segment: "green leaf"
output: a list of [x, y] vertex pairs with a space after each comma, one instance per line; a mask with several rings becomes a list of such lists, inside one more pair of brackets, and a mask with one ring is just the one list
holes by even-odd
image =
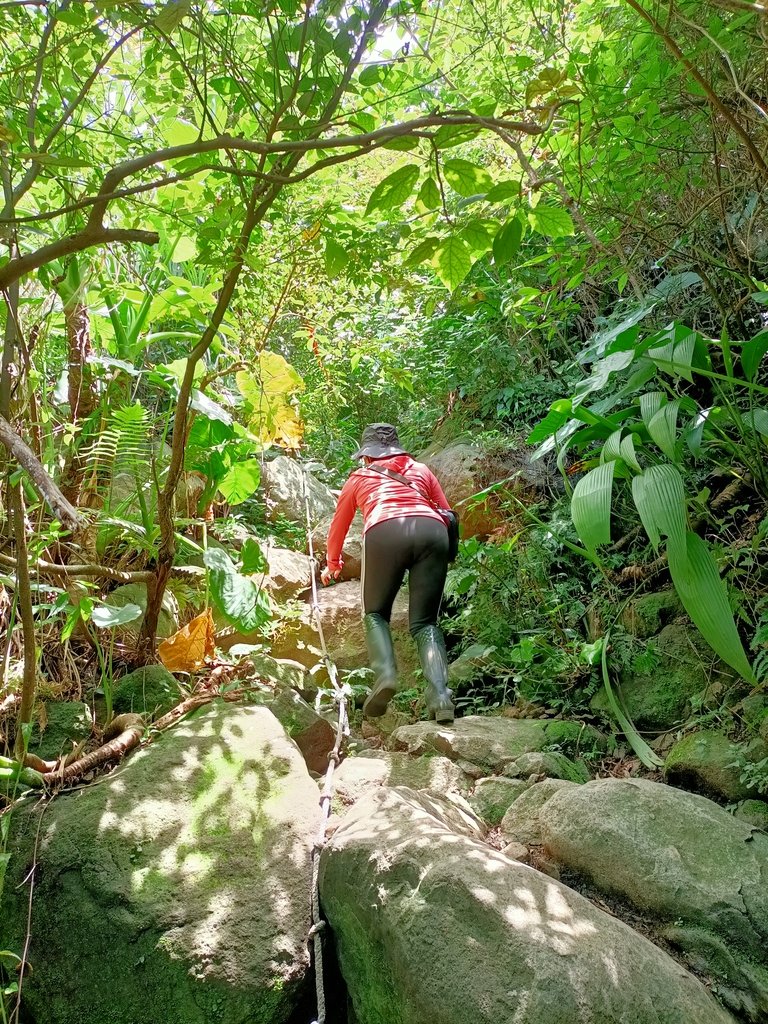
[[493, 182], [488, 172], [466, 160], [458, 158], [444, 161], [443, 168], [446, 180], [459, 195], [467, 197], [480, 193], [484, 193], [492, 188]]
[[493, 243], [493, 250], [494, 262], [500, 266], [509, 262], [519, 249], [522, 240], [523, 226], [519, 218], [516, 217], [504, 224], [495, 237]]
[[197, 141], [200, 137], [200, 130], [196, 125], [178, 118], [165, 120], [162, 126], [162, 133], [169, 147], [174, 147], [184, 145]]
[[461, 144], [474, 138], [483, 130], [480, 127], [471, 125], [444, 125], [439, 128], [433, 137], [434, 146], [438, 149], [446, 149]]
[[654, 548], [658, 548], [661, 534], [668, 538], [670, 546], [682, 547], [686, 530], [686, 506], [684, 486], [681, 474], [676, 467], [667, 464], [650, 467], [632, 479], [632, 495], [643, 525]]
[[679, 399], [662, 406], [651, 418], [646, 425], [652, 439], [671, 461], [677, 461], [676, 453], [677, 421], [680, 404]]
[[640, 396], [640, 409], [643, 422], [647, 428], [651, 420], [661, 408], [666, 401], [666, 396], [660, 392], [649, 392]]
[[240, 552], [241, 568], [241, 572], [246, 575], [260, 574], [267, 572], [269, 568], [267, 560], [264, 555], [258, 542], [254, 539], [249, 537], [244, 541]]
[[190, 407], [196, 411], [211, 419], [218, 420], [228, 426], [232, 426], [233, 418], [229, 412], [198, 389], [193, 389], [190, 398]]
[[437, 185], [435, 181], [432, 177], [428, 177], [423, 183], [419, 191], [417, 198], [417, 203], [421, 205], [425, 210], [431, 210], [438, 209], [441, 204], [441, 196]]
[[519, 197], [520, 193], [520, 183], [515, 181], [505, 181], [496, 184], [485, 196], [486, 201], [490, 203], [502, 202], [509, 199], [515, 199]]
[[270, 618], [269, 602], [265, 593], [249, 578], [239, 573], [226, 552], [219, 548], [208, 548], [204, 554], [204, 561], [208, 571], [208, 579], [211, 598], [219, 611], [228, 623], [234, 626], [243, 633], [248, 633], [264, 625]]
[[761, 408], [757, 408], [742, 414], [742, 420], [744, 424], [763, 436], [768, 437], [768, 410]]
[[609, 705], [629, 744], [643, 764], [648, 768], [652, 770], [662, 766], [663, 761], [637, 732], [629, 717], [620, 705], [617, 697], [611, 685], [607, 662], [608, 642], [607, 636], [603, 640], [601, 655], [602, 676], [606, 695]]
[[135, 621], [143, 615], [143, 611], [140, 606], [130, 603], [117, 607], [104, 603], [94, 605], [90, 617], [93, 624], [99, 628], [109, 628]]
[[528, 212], [528, 219], [533, 230], [541, 234], [546, 235], [554, 239], [576, 234], [571, 215], [563, 208], [540, 204]]
[[618, 460], [622, 458], [621, 451], [621, 437], [623, 428], [619, 428], [606, 439], [600, 455], [600, 459], [601, 463]]
[[[537, 444], [557, 433], [566, 423], [570, 419], [571, 411], [570, 403], [567, 403], [567, 409], [560, 409], [551, 407], [545, 418], [536, 426], [526, 439], [526, 443], [531, 444]], [[553, 405], [559, 405], [562, 403], [556, 403]]]
[[705, 541], [696, 534], [688, 532], [680, 543], [670, 544], [668, 549], [670, 573], [678, 595], [687, 613], [712, 649], [745, 680], [755, 684], [756, 679], [740, 639], [729, 603], [726, 586], [722, 580], [712, 553]]
[[474, 254], [481, 254], [487, 252], [491, 245], [491, 238], [485, 225], [482, 221], [474, 220], [464, 226], [460, 232], [460, 236], [466, 240]]
[[671, 341], [665, 345], [648, 350], [647, 354], [659, 368], [673, 375], [682, 377], [688, 381], [693, 383], [692, 367], [696, 338], [696, 332], [691, 331], [687, 336], [677, 343]]
[[768, 330], [761, 332], [749, 341], [744, 344], [741, 349], [741, 362], [742, 368], [745, 378], [749, 381], [754, 381], [761, 363], [768, 349]]
[[385, 144], [380, 148], [396, 151], [412, 151], [419, 148], [419, 139], [412, 136], [403, 136], [394, 138]]
[[195, 239], [189, 236], [182, 235], [177, 238], [169, 257], [170, 260], [178, 263], [185, 262], [195, 257], [197, 251], [197, 247]]
[[428, 259], [434, 254], [440, 245], [440, 239], [433, 236], [429, 236], [416, 246], [406, 258], [404, 262], [404, 267], [414, 267]]
[[466, 241], [457, 234], [448, 238], [435, 252], [431, 261], [439, 278], [451, 292], [461, 283], [470, 271], [472, 263], [470, 247]]
[[349, 263], [349, 256], [346, 250], [331, 237], [325, 239], [325, 264], [326, 272], [329, 278], [335, 278], [344, 268]]
[[636, 457], [633, 434], [629, 433], [622, 441], [620, 447], [620, 456], [627, 465], [638, 472], [642, 472], [642, 468]]
[[373, 191], [369, 199], [365, 213], [368, 214], [377, 209], [384, 211], [401, 206], [410, 196], [421, 171], [417, 164], [408, 164], [395, 171], [382, 180]]
[[238, 505], [254, 494], [258, 488], [261, 476], [261, 465], [258, 459], [247, 459], [234, 464], [218, 483], [218, 489], [230, 505]]
[[610, 520], [611, 510], [611, 499], [615, 466], [615, 462], [611, 461], [595, 467], [577, 482], [571, 500], [571, 516], [577, 532], [582, 542], [589, 551], [594, 552], [597, 546], [610, 542], [611, 528]]

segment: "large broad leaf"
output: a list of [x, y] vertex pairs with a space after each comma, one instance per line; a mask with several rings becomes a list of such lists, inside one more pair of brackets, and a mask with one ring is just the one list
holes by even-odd
[[679, 342], [670, 341], [665, 345], [649, 349], [647, 354], [660, 369], [673, 375], [682, 377], [690, 382], [693, 382], [692, 366], [697, 333], [692, 331]]
[[743, 372], [746, 379], [750, 381], [754, 380], [761, 363], [768, 350], [768, 331], [763, 331], [742, 346], [741, 353], [741, 363]]
[[514, 257], [520, 246], [523, 234], [523, 226], [521, 221], [516, 217], [502, 226], [493, 241], [493, 250], [494, 262], [499, 266], [507, 263]]
[[647, 424], [648, 431], [652, 439], [671, 461], [677, 461], [676, 454], [677, 420], [681, 400], [676, 400], [662, 406], [650, 419]]
[[526, 439], [527, 444], [538, 444], [542, 441], [555, 435], [568, 421], [571, 417], [571, 403], [567, 400], [562, 400], [553, 404], [546, 416], [533, 430]]
[[208, 579], [211, 598], [226, 621], [242, 632], [248, 633], [265, 624], [270, 618], [269, 601], [264, 591], [249, 578], [239, 573], [226, 552], [219, 548], [209, 548], [205, 551], [204, 559], [208, 572]]
[[248, 537], [244, 542], [240, 552], [241, 572], [246, 575], [253, 575], [267, 572], [269, 568], [268, 562], [263, 553], [259, 544], [255, 539]]
[[668, 548], [670, 573], [678, 595], [686, 611], [712, 649], [745, 680], [755, 683], [756, 679], [740, 639], [728, 600], [726, 587], [721, 578], [711, 550], [704, 540], [692, 532], [688, 532], [682, 543], [670, 544]]
[[471, 268], [472, 262], [470, 245], [460, 236], [454, 235], [447, 239], [435, 252], [431, 261], [436, 273], [444, 285], [452, 291], [463, 281]]
[[433, 143], [437, 149], [446, 149], [463, 143], [472, 139], [482, 130], [480, 127], [472, 125], [442, 125], [433, 136]]
[[742, 419], [745, 425], [764, 436], [768, 438], [768, 410], [761, 408], [757, 408], [742, 414]]
[[649, 392], [640, 396], [640, 408], [642, 420], [647, 428], [651, 420], [666, 402], [666, 396], [661, 392]]
[[493, 187], [493, 182], [488, 172], [464, 159], [453, 159], [444, 161], [443, 167], [445, 178], [453, 189], [460, 195], [466, 197], [487, 192]]
[[369, 199], [366, 209], [366, 215], [377, 209], [384, 211], [401, 206], [410, 196], [420, 173], [420, 167], [415, 164], [408, 164], [395, 171], [380, 182], [373, 191]]
[[540, 204], [528, 212], [528, 219], [532, 229], [538, 233], [549, 236], [554, 239], [574, 235], [575, 229], [571, 216], [564, 208]]
[[594, 552], [598, 545], [610, 542], [610, 526], [611, 500], [615, 463], [611, 461], [595, 467], [580, 480], [574, 489], [571, 501], [571, 514], [574, 525], [581, 540], [589, 551]]
[[295, 369], [278, 353], [262, 351], [258, 356], [252, 371], [241, 371], [236, 374], [237, 387], [251, 407], [249, 427], [264, 443], [275, 443], [287, 448], [296, 448], [300, 445], [303, 431], [303, 425], [295, 403], [295, 396], [304, 389], [304, 382]]
[[671, 545], [675, 544], [678, 548], [683, 545], [686, 528], [686, 507], [684, 486], [680, 472], [673, 466], [669, 465], [651, 466], [632, 480], [632, 495], [643, 525], [654, 547], [658, 547], [661, 535], [667, 536]]
[[128, 603], [119, 607], [103, 603], [94, 605], [90, 617], [93, 624], [99, 628], [109, 628], [135, 621], [143, 615], [143, 609], [136, 604]]
[[434, 236], [429, 236], [421, 242], [409, 253], [404, 262], [404, 267], [412, 267], [416, 266], [430, 258], [440, 246], [440, 239]]
[[345, 248], [331, 238], [326, 238], [325, 245], [325, 266], [328, 277], [333, 278], [337, 276], [344, 268], [349, 261], [349, 256]]
[[441, 197], [440, 192], [434, 178], [428, 177], [422, 184], [417, 197], [417, 204], [419, 204], [426, 210], [434, 210], [439, 208], [441, 204]]
[[609, 436], [605, 442], [600, 455], [600, 463], [618, 460], [622, 458], [621, 447], [621, 441], [623, 429], [620, 427]]
[[622, 439], [620, 446], [620, 455], [625, 463], [637, 472], [641, 472], [642, 468], [637, 458], [635, 451], [633, 435], [631, 433]]
[[230, 505], [238, 505], [253, 495], [258, 488], [261, 476], [261, 465], [258, 459], [246, 459], [235, 463], [218, 483], [218, 489]]

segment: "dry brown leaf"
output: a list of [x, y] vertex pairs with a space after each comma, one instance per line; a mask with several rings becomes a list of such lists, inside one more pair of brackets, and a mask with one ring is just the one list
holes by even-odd
[[214, 626], [211, 609], [207, 609], [172, 636], [162, 642], [158, 649], [158, 656], [165, 667], [172, 672], [193, 672], [201, 668], [207, 659], [212, 658], [214, 654]]

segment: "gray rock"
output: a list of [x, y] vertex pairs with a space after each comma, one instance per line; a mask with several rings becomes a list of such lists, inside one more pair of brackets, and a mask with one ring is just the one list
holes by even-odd
[[542, 749], [546, 745], [545, 732], [546, 721], [531, 719], [517, 719], [487, 716], [469, 716], [456, 720], [451, 726], [439, 725], [434, 722], [421, 722], [398, 728], [392, 735], [392, 743], [414, 754], [436, 751], [454, 760], [464, 760], [482, 767], [491, 772], [498, 772], [507, 764], [525, 753]]
[[308, 489], [311, 522], [315, 522], [332, 513], [335, 507], [335, 498], [331, 489], [319, 481], [308, 471], [304, 470], [299, 462], [286, 456], [278, 456], [272, 460], [265, 462], [262, 469], [261, 486], [265, 500], [267, 521], [274, 522], [282, 519], [304, 526], [305, 522], [304, 478]]
[[[342, 581], [358, 580], [361, 576], [362, 564], [363, 532], [362, 516], [358, 511], [353, 518], [343, 544], [342, 553], [343, 567], [341, 577]], [[332, 514], [323, 518], [313, 531], [313, 546], [318, 559], [324, 559], [327, 552], [327, 539], [332, 519]]]
[[328, 767], [328, 754], [333, 749], [335, 740], [335, 731], [331, 724], [317, 713], [315, 709], [296, 692], [286, 687], [276, 691], [255, 693], [253, 697], [255, 702], [268, 708], [275, 716], [292, 739], [296, 742], [309, 769], [322, 775]]
[[[731, 816], [727, 811], [707, 799], [646, 780], [605, 779], [566, 789], [553, 796], [538, 813], [545, 848], [557, 861], [591, 880], [602, 891], [616, 894], [668, 926], [668, 935], [687, 953], [687, 934], [696, 936], [691, 960], [714, 976], [722, 998], [752, 1021], [768, 1020], [768, 836]], [[728, 949], [728, 970], [719, 952]]]
[[606, 752], [612, 748], [613, 740], [593, 726], [583, 722], [566, 720], [551, 720], [545, 727], [545, 735], [548, 746], [557, 746], [561, 752], [573, 757], [586, 754], [593, 751]]
[[306, 697], [305, 690], [312, 687], [307, 678], [307, 668], [302, 663], [289, 659], [276, 659], [262, 652], [249, 654], [248, 659], [252, 665], [256, 676], [260, 680], [274, 684], [277, 688], [292, 688]]
[[162, 665], [150, 665], [138, 669], [119, 679], [115, 686], [113, 697], [113, 706], [115, 713], [132, 712], [144, 715], [154, 716], [161, 715], [177, 705], [182, 698], [183, 693], [177, 678]]
[[540, 819], [541, 810], [554, 795], [563, 789], [574, 787], [577, 784], [566, 780], [546, 779], [531, 786], [515, 800], [503, 817], [500, 826], [502, 835], [508, 841], [520, 842], [529, 846], [533, 845], [540, 846], [542, 842]]
[[342, 973], [348, 986], [358, 1024], [512, 1024], [735, 1024], [702, 984], [657, 947], [568, 888], [521, 863], [509, 859], [450, 824], [437, 797], [427, 807], [419, 795], [406, 789], [382, 789], [363, 798], [335, 831], [320, 860], [321, 899], [336, 939]]
[[528, 752], [522, 755], [504, 769], [504, 774], [509, 777], [527, 779], [535, 775], [542, 775], [548, 778], [565, 779], [573, 782], [582, 783], [588, 781], [591, 777], [590, 772], [582, 761], [575, 762], [561, 753], [553, 751]]
[[421, 757], [415, 758], [403, 753], [380, 750], [367, 750], [354, 757], [347, 757], [335, 772], [335, 791], [338, 801], [335, 809], [340, 810], [353, 804], [369, 791], [382, 786], [406, 786], [415, 790], [430, 790], [444, 794], [453, 792], [463, 794], [467, 792], [471, 781], [456, 764], [444, 757]]
[[662, 629], [684, 611], [675, 590], [669, 589], [663, 591], [642, 595], [628, 602], [622, 614], [621, 622], [627, 632], [641, 639], [647, 639], [660, 633]]
[[470, 804], [481, 819], [491, 826], [498, 826], [511, 804], [528, 788], [528, 783], [521, 779], [495, 778], [485, 778], [478, 781], [472, 794], [469, 799]]
[[309, 557], [303, 553], [273, 546], [266, 549], [265, 554], [270, 568], [264, 579], [264, 586], [273, 597], [283, 600], [291, 598], [299, 598], [311, 588], [311, 562]]
[[55, 760], [73, 750], [73, 745], [90, 737], [93, 724], [90, 708], [83, 701], [59, 702], [50, 701], [45, 703], [45, 728], [41, 731], [39, 718], [34, 724], [29, 746], [30, 751], [44, 760]]
[[768, 746], [760, 739], [748, 744], [736, 744], [723, 733], [716, 730], [702, 730], [685, 736], [670, 749], [665, 761], [664, 771], [667, 781], [677, 786], [732, 801], [746, 799], [756, 794], [741, 779], [740, 760], [757, 761], [768, 756]]
[[24, 978], [25, 1005], [31, 1017], [46, 1024], [135, 1024], [140, 1021], [174, 1024], [259, 1024], [291, 1022], [298, 1001], [303, 997], [309, 960], [306, 938], [309, 923], [310, 851], [318, 818], [318, 793], [295, 747], [268, 709], [218, 704], [184, 721], [129, 758], [118, 773], [76, 793], [59, 796], [41, 812], [39, 805], [14, 809], [9, 870], [0, 915], [0, 948], [21, 951], [26, 933], [28, 889], [24, 883], [40, 827], [29, 958], [34, 967]]

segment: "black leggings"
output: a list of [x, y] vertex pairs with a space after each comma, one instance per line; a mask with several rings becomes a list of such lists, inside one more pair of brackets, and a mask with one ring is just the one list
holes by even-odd
[[413, 636], [426, 626], [436, 625], [447, 571], [448, 559], [448, 536], [446, 527], [442, 522], [425, 516], [406, 516], [385, 521], [372, 527], [365, 533], [363, 545], [362, 594], [363, 614], [377, 613], [389, 622], [395, 597], [404, 580], [405, 572], [409, 571], [409, 629]]

